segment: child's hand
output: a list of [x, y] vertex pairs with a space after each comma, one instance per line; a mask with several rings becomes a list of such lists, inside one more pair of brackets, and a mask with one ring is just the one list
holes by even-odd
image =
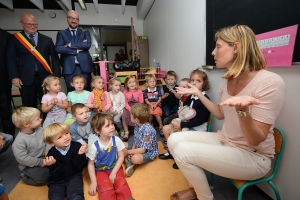
[[177, 92], [173, 89], [170, 89], [169, 91], [174, 94], [175, 93]]
[[56, 163], [56, 158], [55, 160], [53, 156], [48, 156], [50, 157], [45, 157], [43, 160], [42, 167], [46, 166], [50, 166]]
[[52, 97], [51, 102], [52, 105], [56, 105], [58, 101], [57, 98], [53, 98]]
[[151, 105], [151, 109], [154, 110], [155, 109], [155, 105]]
[[48, 151], [45, 151], [44, 153], [44, 157], [46, 157], [48, 153]]
[[93, 196], [95, 196], [97, 191], [97, 182], [93, 183], [92, 182], [89, 188], [89, 194]]
[[99, 108], [99, 105], [98, 104], [94, 104], [93, 107], [94, 108]]
[[88, 147], [88, 144], [84, 144], [86, 145], [82, 145], [79, 150], [78, 153], [80, 155], [84, 154], [86, 151]]
[[169, 93], [164, 93], [164, 95], [162, 97], [163, 99], [169, 96]]
[[5, 140], [0, 140], [0, 148], [3, 148], [5, 145]]
[[116, 177], [116, 174], [115, 173], [111, 173], [109, 176], [109, 178], [112, 184], [114, 184], [114, 181]]
[[106, 113], [106, 109], [102, 109], [102, 112], [105, 113]]
[[181, 129], [181, 123], [177, 123], [179, 122], [177, 120], [174, 124], [173, 121], [172, 122], [173, 127], [176, 131], [180, 131]]

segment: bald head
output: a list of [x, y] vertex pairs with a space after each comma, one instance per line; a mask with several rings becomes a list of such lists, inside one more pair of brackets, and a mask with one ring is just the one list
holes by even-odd
[[71, 29], [76, 29], [78, 27], [79, 23], [79, 15], [76, 11], [72, 10], [70, 10], [69, 12], [68, 10], [67, 16], [67, 20], [68, 24]]
[[34, 16], [31, 13], [25, 12], [21, 14], [20, 19], [20, 25], [22, 26], [24, 31], [29, 34], [35, 34], [37, 31], [37, 25], [38, 25], [36, 20]]

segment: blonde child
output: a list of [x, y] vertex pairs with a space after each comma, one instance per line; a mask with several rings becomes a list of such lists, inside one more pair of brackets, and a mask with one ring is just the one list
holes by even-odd
[[91, 181], [91, 184], [89, 188], [89, 195], [95, 195], [98, 187], [98, 193], [99, 199], [116, 200], [128, 200], [132, 199], [132, 195], [129, 186], [124, 177], [124, 173], [123, 171], [122, 164], [124, 160], [124, 154], [123, 150], [125, 147], [119, 137], [114, 136], [115, 129], [114, 124], [113, 118], [109, 114], [103, 113], [97, 113], [91, 120], [91, 126], [94, 132], [98, 135], [98, 139], [94, 143], [89, 145], [87, 156], [89, 158], [88, 163], [88, 170]]
[[161, 93], [156, 87], [156, 77], [153, 75], [148, 75], [146, 78], [146, 82], [148, 86], [148, 88], [144, 91], [144, 95], [145, 103], [149, 106], [150, 114], [150, 123], [152, 122], [153, 116], [154, 115], [159, 125], [159, 133], [162, 134], [162, 126], [163, 128], [162, 120], [161, 115], [162, 117], [162, 112], [161, 105], [162, 97]]
[[42, 135], [43, 129], [41, 126], [42, 119], [40, 117], [40, 112], [38, 109], [30, 107], [20, 107], [14, 112], [12, 116], [12, 120], [16, 127], [20, 129], [20, 130], [15, 140], [12, 145], [12, 150], [15, 157], [19, 165], [21, 172], [22, 181], [30, 185], [44, 185], [48, 183], [49, 172], [46, 161], [49, 159], [44, 159], [47, 152], [51, 147], [44, 142]]
[[61, 199], [71, 199], [82, 200], [84, 199], [83, 184], [82, 172], [83, 168], [86, 164], [86, 157], [85, 153], [87, 149], [87, 145], [83, 145], [77, 142], [72, 141], [71, 138], [68, 127], [64, 124], [58, 123], [53, 123], [46, 128], [43, 133], [43, 140], [53, 147], [48, 151], [48, 158], [47, 163], [49, 167], [49, 173], [50, 175], [48, 181], [48, 200]]
[[62, 92], [60, 92], [61, 87], [60, 83], [60, 79], [56, 76], [50, 75], [45, 78], [42, 85], [43, 90], [44, 94], [41, 101], [42, 105], [41, 108], [44, 113], [47, 113], [47, 116], [44, 121], [43, 126], [44, 129], [49, 125], [55, 122], [58, 122], [63, 123], [66, 117], [67, 112], [64, 110], [68, 108], [68, 103], [66, 95]]
[[126, 168], [125, 172], [126, 176], [132, 176], [138, 164], [146, 163], [150, 162], [154, 160], [158, 154], [158, 149], [156, 137], [156, 131], [149, 122], [149, 117], [150, 113], [149, 108], [146, 104], [141, 103], [137, 103], [132, 106], [130, 111], [131, 115], [131, 121], [135, 124], [134, 129], [134, 143], [126, 142], [124, 143], [126, 147], [124, 151], [126, 160]]
[[134, 124], [131, 120], [130, 113], [131, 106], [132, 106], [136, 103], [144, 103], [143, 93], [139, 88], [138, 82], [135, 76], [127, 76], [125, 80], [124, 87], [125, 89], [123, 93], [125, 97], [125, 107], [123, 111], [122, 120], [123, 127], [125, 132], [120, 134], [123, 138], [123, 141], [127, 141], [129, 136], [128, 125], [133, 126], [134, 126]]
[[[68, 127], [75, 121], [72, 117], [71, 110], [72, 105], [73, 105], [76, 103], [81, 103], [85, 105], [87, 105], [88, 99], [90, 92], [83, 89], [85, 88], [86, 82], [85, 78], [81, 75], [79, 74], [75, 75], [74, 75], [71, 80], [71, 86], [75, 88], [75, 90], [70, 92], [69, 91], [67, 97], [69, 104], [67, 110], [68, 113], [64, 122]], [[89, 115], [90, 117], [90, 112]]]
[[92, 89], [91, 93], [89, 95], [87, 105], [91, 110], [92, 108], [92, 115], [93, 117], [96, 113], [103, 112], [107, 112], [111, 106], [111, 101], [109, 95], [107, 91], [104, 91], [104, 79], [100, 76], [94, 76], [91, 81], [91, 85]]
[[112, 103], [112, 107], [110, 108], [109, 112], [112, 116], [114, 119], [114, 121], [117, 126], [121, 131], [121, 133], [123, 128], [122, 124], [121, 119], [125, 105], [125, 99], [124, 95], [120, 90], [121, 85], [121, 81], [117, 78], [111, 78], [109, 82], [109, 87], [111, 91], [109, 93], [110, 98]]
[[176, 90], [174, 89], [179, 85], [176, 85], [177, 75], [175, 71], [170, 70], [169, 72], [168, 70], [165, 77], [166, 85], [163, 86], [163, 94], [162, 99], [163, 99], [162, 103], [163, 113], [165, 117], [171, 116], [170, 115], [172, 111], [175, 113], [178, 111], [179, 106], [178, 104], [181, 97], [181, 95], [177, 94]]
[[[202, 132], [207, 130], [207, 121], [210, 114], [209, 110], [208, 110], [198, 98], [191, 94], [183, 104], [183, 106], [187, 105], [196, 110], [196, 116], [190, 120], [186, 122], [182, 121], [180, 123], [175, 119], [173, 119], [171, 124], [166, 125], [163, 127], [163, 131], [165, 138], [166, 142], [167, 141], [173, 129], [177, 131], [177, 132], [181, 131], [182, 128], [189, 128], [190, 131], [202, 131]], [[196, 69], [191, 72], [190, 77], [190, 84], [191, 84], [197, 87], [208, 100], [209, 98], [205, 93], [209, 88], [209, 82], [207, 74], [203, 71], [199, 69]], [[172, 159], [172, 156], [169, 152], [164, 154], [160, 154], [159, 157], [161, 159]], [[176, 163], [174, 163], [173, 166], [174, 169], [178, 169], [178, 167]]]

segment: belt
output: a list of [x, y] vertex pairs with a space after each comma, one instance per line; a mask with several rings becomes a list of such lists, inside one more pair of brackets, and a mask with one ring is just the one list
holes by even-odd
[[75, 63], [76, 68], [77, 67], [80, 66], [80, 63]]

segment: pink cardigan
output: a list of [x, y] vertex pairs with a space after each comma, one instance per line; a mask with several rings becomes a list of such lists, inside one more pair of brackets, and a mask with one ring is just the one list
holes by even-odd
[[125, 107], [127, 110], [131, 110], [129, 109], [131, 108], [128, 103], [131, 99], [133, 94], [134, 99], [138, 102], [140, 103], [144, 103], [144, 101], [143, 92], [139, 89], [136, 91], [126, 91], [125, 89], [123, 93], [125, 97]]
[[[107, 91], [104, 91], [101, 97], [102, 108], [103, 108], [107, 111], [109, 110], [112, 105], [111, 102], [109, 94]], [[98, 112], [98, 109], [97, 108], [93, 108], [94, 102], [95, 94], [92, 90], [92, 92], [90, 92], [88, 99], [87, 106], [91, 109], [93, 109], [93, 111]]]

